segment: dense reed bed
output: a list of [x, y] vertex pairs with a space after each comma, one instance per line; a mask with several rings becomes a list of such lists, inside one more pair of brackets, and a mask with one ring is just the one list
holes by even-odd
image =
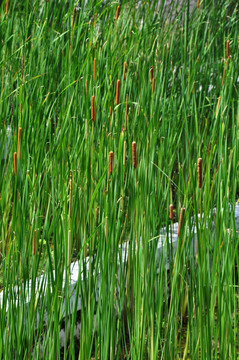
[[[3, 296], [0, 313], [0, 358], [9, 359], [74, 359], [177, 359], [236, 359], [238, 355], [238, 240], [234, 217], [235, 203], [239, 194], [238, 175], [239, 148], [238, 55], [239, 24], [237, 0], [198, 1], [194, 9], [189, 11], [189, 0], [177, 10], [177, 1], [166, 7], [156, 1], [87, 2], [55, 1], [12, 0], [0, 2], [0, 66], [1, 70], [0, 121], [1, 138], [0, 143], [0, 267]], [[80, 261], [84, 277], [86, 256], [90, 256], [89, 276], [76, 289], [81, 297], [81, 328], [79, 340], [74, 339], [74, 327], [78, 313], [69, 311], [69, 264], [75, 260]], [[169, 233], [172, 222], [180, 220], [178, 252], [173, 256], [168, 235], [167, 251], [162, 253], [158, 273], [156, 269], [157, 236], [165, 226]], [[124, 241], [130, 242], [127, 265], [118, 265], [116, 260]], [[197, 256], [192, 252], [191, 216], [196, 218], [197, 238]], [[41, 288], [35, 287], [37, 275], [44, 274], [49, 283], [44, 296]], [[65, 300], [64, 326], [66, 330], [64, 349], [60, 347], [59, 333], [63, 322], [61, 311]], [[32, 280], [31, 301], [25, 306], [27, 283]], [[208, 224], [215, 206], [217, 210], [214, 216], [215, 232], [209, 231]], [[21, 288], [16, 297], [13, 287], [21, 284]], [[99, 271], [101, 275], [98, 295], [97, 286]], [[168, 259], [170, 268], [164, 267]]]

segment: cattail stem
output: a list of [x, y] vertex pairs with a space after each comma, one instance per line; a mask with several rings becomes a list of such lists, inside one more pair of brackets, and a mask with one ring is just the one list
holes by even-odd
[[152, 82], [152, 93], [154, 93], [155, 89], [155, 80], [153, 77]]
[[91, 99], [91, 120], [94, 121], [95, 121], [95, 105], [94, 100], [95, 102], [95, 96], [93, 95]]
[[227, 40], [226, 43], [226, 58], [228, 59], [230, 55], [229, 46], [229, 40]]
[[116, 91], [116, 105], [120, 104], [119, 103], [120, 91], [120, 81], [118, 78], [117, 82]]
[[69, 230], [68, 233], [68, 246], [67, 261], [67, 266], [70, 266], [71, 252], [71, 230]]
[[137, 167], [137, 161], [136, 146], [136, 142], [134, 142], [136, 141], [132, 142], [132, 152], [133, 166], [136, 170]]
[[72, 171], [70, 171], [70, 193], [69, 208], [69, 218], [71, 218], [72, 208]]
[[113, 151], [110, 151], [109, 156], [109, 173], [112, 174], [113, 162]]
[[155, 67], [151, 66], [150, 71], [150, 80], [151, 84], [154, 78], [154, 68]]
[[33, 255], [37, 254], [36, 253], [36, 246], [37, 232], [35, 229], [34, 231], [33, 246]]
[[126, 94], [126, 99], [125, 114], [125, 130], [124, 128], [125, 132], [127, 129], [127, 125], [128, 111], [128, 94]]
[[198, 177], [198, 186], [201, 190], [202, 184], [202, 158], [199, 158], [198, 161], [197, 165]]
[[126, 162], [126, 141], [124, 141], [123, 156], [123, 166], [125, 166]]
[[181, 208], [180, 215], [180, 217], [178, 227], [178, 236], [179, 238], [182, 223], [184, 218], [185, 212], [185, 208]]
[[169, 216], [170, 220], [173, 220], [173, 206], [171, 203], [169, 206]]
[[219, 95], [218, 100], [216, 111], [216, 118], [217, 118], [219, 110], [221, 98]]
[[14, 152], [14, 173], [16, 176], [17, 172], [17, 152]]
[[20, 141], [21, 135], [21, 127], [19, 127], [18, 132], [18, 143], [17, 152], [17, 156], [19, 156]]
[[95, 80], [96, 66], [96, 58], [94, 58], [93, 71], [93, 80]]
[[126, 78], [127, 68], [127, 64], [128, 63], [124, 62], [124, 66], [123, 67], [124, 71], [123, 80], [127, 79]]
[[117, 6], [116, 15], [116, 19], [117, 21], [119, 17], [120, 7], [120, 6]]

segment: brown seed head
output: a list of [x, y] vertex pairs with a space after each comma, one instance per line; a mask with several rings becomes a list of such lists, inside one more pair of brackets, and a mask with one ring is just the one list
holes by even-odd
[[116, 15], [116, 19], [117, 21], [119, 17], [120, 7], [120, 6], [117, 6]]
[[199, 158], [198, 161], [197, 165], [198, 177], [198, 185], [200, 189], [202, 186], [202, 158]]
[[200, 0], [197, 0], [197, 8], [199, 8], [200, 4]]
[[185, 212], [185, 208], [181, 208], [180, 215], [180, 217], [178, 227], [178, 237], [180, 235], [180, 231], [182, 223], [184, 218]]
[[226, 43], [226, 58], [228, 59], [230, 55], [229, 46], [229, 40], [227, 40]]
[[124, 62], [124, 66], [123, 69], [124, 67], [124, 71], [123, 80], [127, 79], [126, 78], [127, 66], [127, 64], [128, 63]]
[[91, 99], [91, 117], [92, 121], [95, 121], [95, 105], [94, 100], [95, 102], [95, 96], [93, 95]]
[[152, 82], [154, 78], [154, 68], [153, 65], [150, 69], [150, 81], [152, 84]]
[[120, 81], [118, 78], [117, 82], [116, 91], [116, 104], [118, 105], [119, 104], [120, 90]]
[[109, 154], [109, 173], [112, 174], [113, 162], [113, 151], [110, 151]]
[[132, 142], [132, 151], [133, 167], [136, 168], [137, 168], [137, 161], [136, 146], [136, 142], [134, 142], [136, 141]]
[[169, 206], [169, 216], [170, 220], [173, 220], [173, 206], [171, 203]]

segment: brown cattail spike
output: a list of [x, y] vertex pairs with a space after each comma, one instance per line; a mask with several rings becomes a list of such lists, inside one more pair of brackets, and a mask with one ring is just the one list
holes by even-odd
[[230, 55], [229, 46], [229, 40], [227, 40], [226, 45], [226, 58], [228, 59]]
[[128, 63], [124, 62], [124, 66], [123, 69], [124, 67], [124, 71], [123, 80], [127, 79], [126, 78], [127, 66], [127, 64]]
[[5, 10], [7, 16], [9, 9], [9, 0], [6, 0], [6, 12]]
[[198, 177], [198, 187], [201, 188], [202, 186], [202, 158], [199, 158], [198, 161], [197, 165]]
[[109, 156], [109, 173], [112, 174], [113, 162], [113, 151], [110, 151]]
[[118, 78], [117, 82], [116, 91], [116, 105], [120, 104], [119, 103], [120, 91], [120, 81]]
[[154, 69], [153, 65], [150, 69], [150, 81], [152, 84], [154, 77]]
[[96, 58], [94, 58], [93, 71], [93, 80], [95, 80], [96, 66]]
[[200, 4], [200, 0], [197, 0], [197, 8], [199, 8]]
[[95, 121], [95, 105], [94, 100], [95, 102], [95, 96], [93, 95], [91, 99], [91, 117], [92, 121]]
[[120, 7], [120, 6], [117, 6], [116, 15], [116, 19], [117, 21], [119, 17]]
[[20, 141], [21, 135], [21, 127], [19, 127], [18, 132], [18, 145], [17, 152], [17, 156], [19, 156]]
[[169, 216], [170, 220], [173, 220], [173, 206], [171, 203], [169, 206]]
[[16, 176], [17, 170], [17, 152], [14, 152], [14, 173]]
[[37, 254], [36, 253], [36, 244], [37, 232], [38, 231], [34, 230], [34, 234], [33, 245], [33, 255]]
[[179, 238], [181, 226], [184, 218], [185, 212], [185, 208], [181, 208], [180, 215], [180, 217], [178, 227], [178, 236]]
[[136, 168], [137, 168], [137, 161], [136, 146], [136, 142], [134, 142], [136, 141], [132, 142], [132, 151], [133, 167]]

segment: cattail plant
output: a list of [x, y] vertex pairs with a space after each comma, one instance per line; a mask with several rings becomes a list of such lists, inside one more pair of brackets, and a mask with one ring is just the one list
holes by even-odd
[[72, 171], [70, 171], [70, 193], [69, 208], [69, 218], [71, 218], [72, 206]]
[[109, 156], [109, 173], [112, 174], [113, 162], [113, 151], [110, 151]]
[[68, 245], [67, 260], [67, 266], [70, 266], [71, 252], [71, 230], [69, 230], [68, 233]]
[[180, 215], [180, 217], [178, 225], [178, 236], [179, 238], [182, 223], [184, 218], [185, 212], [185, 208], [181, 208]]
[[127, 79], [126, 78], [127, 68], [127, 64], [128, 63], [124, 62], [123, 71], [124, 71], [123, 80]]
[[7, 16], [9, 9], [9, 0], [6, 0], [6, 9], [5, 12]]
[[202, 184], [202, 158], [199, 158], [198, 161], [197, 165], [198, 177], [198, 186], [201, 190]]
[[155, 80], [153, 77], [152, 82], [152, 93], [154, 93], [155, 89]]
[[[217, 118], [219, 110], [221, 99], [220, 95], [218, 98], [218, 99], [216, 111], [216, 118]], [[222, 85], [223, 85], [223, 84], [222, 83]]]
[[126, 162], [126, 141], [124, 141], [123, 156], [123, 166], [125, 166]]
[[21, 127], [19, 127], [18, 132], [18, 141], [17, 152], [17, 156], [19, 156], [20, 141], [21, 135]]
[[95, 96], [93, 95], [91, 99], [91, 120], [94, 121], [95, 121], [95, 105], [94, 100], [95, 102]]
[[96, 66], [96, 58], [94, 58], [93, 69], [93, 80], [95, 80]]
[[173, 206], [171, 203], [169, 206], [169, 216], [170, 220], [173, 220]]
[[36, 246], [37, 232], [35, 229], [34, 231], [33, 246], [33, 255], [37, 254], [36, 253]]
[[197, 0], [197, 8], [199, 8], [200, 4], [200, 0]]
[[230, 55], [229, 46], [229, 40], [227, 40], [226, 43], [226, 57], [228, 60]]
[[136, 146], [136, 142], [134, 142], [136, 141], [132, 142], [132, 152], [133, 166], [136, 170], [137, 167], [137, 161]]
[[124, 131], [128, 130], [127, 129], [127, 125], [128, 111], [128, 94], [126, 94], [126, 99], [125, 114], [125, 126]]
[[151, 66], [150, 71], [150, 81], [152, 84], [154, 77], [154, 68], [155, 67]]
[[117, 21], [119, 17], [120, 7], [120, 6], [117, 6], [116, 15], [116, 19]]
[[117, 80], [116, 91], [116, 105], [120, 104], [119, 103], [120, 91], [120, 79]]
[[14, 173], [16, 176], [17, 170], [17, 152], [14, 152]]

